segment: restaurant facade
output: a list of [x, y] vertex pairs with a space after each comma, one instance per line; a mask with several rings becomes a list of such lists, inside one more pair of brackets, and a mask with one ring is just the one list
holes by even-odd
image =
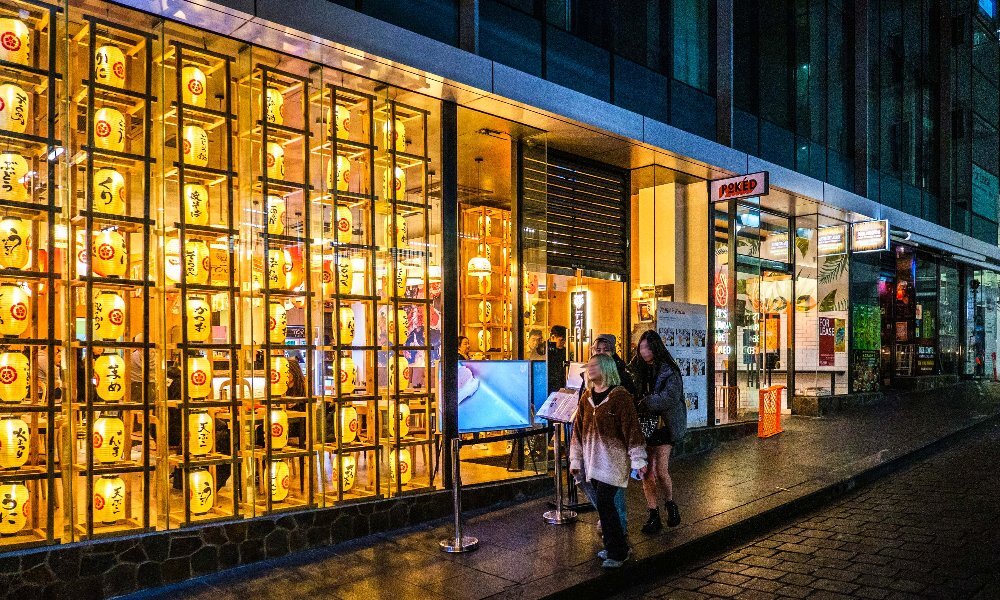
[[[656, 329], [681, 366], [693, 435], [729, 427], [756, 428], [760, 390], [780, 385], [784, 410], [814, 415], [822, 400], [996, 375], [1000, 254], [996, 248], [758, 158], [328, 3], [307, 1], [283, 18], [275, 3], [135, 2], [2, 0], [0, 4], [0, 509], [0, 575], [29, 593], [126, 592], [444, 516], [450, 508], [450, 439], [462, 436], [461, 475], [470, 504], [483, 507], [550, 489], [549, 431], [531, 413], [549, 390], [532, 390], [524, 427], [462, 428], [460, 345], [472, 361], [546, 363], [546, 371], [586, 361], [597, 334], [613, 333], [626, 360], [643, 331]], [[765, 172], [765, 184], [754, 193], [717, 199], [711, 181]], [[565, 342], [546, 343], [558, 325], [566, 327]], [[343, 35], [311, 30], [336, 22]]]

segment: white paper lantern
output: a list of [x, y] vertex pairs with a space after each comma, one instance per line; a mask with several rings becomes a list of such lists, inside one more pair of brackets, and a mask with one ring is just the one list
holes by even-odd
[[265, 118], [268, 123], [279, 125], [284, 125], [284, 97], [276, 88], [268, 87], [265, 91]]
[[186, 303], [187, 321], [187, 341], [192, 342], [203, 343], [207, 342], [211, 339], [212, 329], [212, 312], [210, 304], [204, 297], [198, 296], [189, 296]]
[[287, 317], [287, 313], [283, 303], [277, 302], [270, 302], [268, 324], [268, 340], [270, 344], [284, 344], [286, 340]]
[[182, 68], [181, 83], [182, 88], [181, 90], [182, 102], [198, 107], [205, 107], [207, 97], [206, 88], [207, 80], [205, 75], [198, 67], [191, 65], [187, 65]]
[[185, 164], [197, 167], [204, 167], [208, 165], [209, 157], [209, 138], [207, 132], [201, 127], [197, 125], [185, 125], [182, 131], [182, 157]]
[[214, 450], [215, 444], [214, 418], [205, 410], [192, 410], [188, 416], [188, 450], [191, 455], [196, 456], [203, 456], [209, 454]]
[[96, 48], [94, 59], [94, 74], [95, 82], [101, 84], [120, 89], [125, 87], [126, 79], [126, 63], [124, 54], [119, 47], [112, 45], [106, 45]]
[[31, 256], [30, 250], [32, 245], [31, 222], [17, 217], [4, 217], [0, 222], [0, 267], [5, 268], [24, 269], [29, 265]]
[[270, 438], [272, 450], [280, 450], [286, 447], [288, 443], [288, 419], [287, 412], [281, 408], [272, 408], [270, 411]]
[[337, 155], [335, 160], [329, 161], [327, 168], [327, 185], [330, 190], [336, 189], [337, 191], [344, 192], [349, 191], [352, 176], [351, 161], [346, 157], [341, 155]]
[[199, 184], [185, 184], [183, 188], [185, 225], [206, 226], [209, 224], [209, 193], [206, 186]]
[[31, 66], [31, 30], [22, 20], [10, 18], [1, 18], [0, 23], [0, 60], [27, 66]]
[[19, 403], [27, 397], [30, 387], [30, 367], [28, 358], [24, 353], [4, 350], [0, 354], [0, 402]]
[[[332, 457], [332, 477], [334, 481], [339, 481], [340, 489], [342, 492], [346, 493], [352, 490], [354, 486], [357, 474], [357, 464], [354, 455], [345, 455], [339, 456], [335, 454]], [[338, 457], [340, 460], [341, 467], [338, 469]]]
[[398, 470], [399, 484], [406, 485], [412, 480], [412, 463], [410, 449], [403, 449], [390, 451], [389, 460], [389, 464], [390, 478], [393, 482], [397, 482], [397, 464]]
[[[398, 411], [399, 433], [399, 437], [404, 437], [408, 435], [409, 431], [409, 424], [410, 410], [408, 405], [400, 402]], [[395, 436], [397, 428], [397, 411], [394, 406], [390, 411], [388, 419], [389, 436]]]
[[102, 168], [95, 171], [93, 177], [93, 203], [95, 211], [113, 215], [125, 215], [127, 202], [127, 190], [124, 178], [119, 171], [112, 168]]
[[268, 195], [266, 203], [266, 220], [267, 230], [270, 235], [283, 235], [285, 230], [286, 202], [284, 198], [273, 195]]
[[0, 129], [17, 133], [24, 133], [30, 120], [29, 94], [21, 87], [13, 83], [2, 83], [0, 87]]
[[188, 377], [187, 394], [190, 398], [195, 399], [208, 398], [212, 393], [212, 365], [210, 360], [206, 357], [202, 355], [193, 355], [188, 357]]
[[214, 477], [206, 467], [200, 467], [192, 470], [189, 476], [189, 492], [190, 506], [192, 514], [198, 516], [206, 514], [214, 507], [215, 485]]
[[104, 475], [94, 482], [94, 490], [93, 507], [94, 521], [106, 524], [113, 524], [125, 517], [126, 485], [122, 478], [115, 475]]
[[269, 470], [269, 481], [270, 493], [272, 502], [279, 502], [283, 501], [287, 498], [290, 486], [289, 475], [289, 467], [284, 461], [279, 460], [272, 461]]
[[22, 155], [14, 153], [0, 153], [0, 199], [12, 201], [25, 202], [30, 200], [30, 188], [29, 167], [27, 161]]
[[189, 239], [185, 241], [184, 262], [184, 266], [186, 282], [188, 284], [204, 285], [208, 283], [211, 269], [210, 256], [210, 251], [206, 241], [199, 239]]
[[128, 253], [124, 236], [115, 228], [103, 230], [94, 234], [89, 256], [95, 274], [104, 277], [123, 277], [127, 273], [128, 263]]
[[27, 524], [30, 513], [30, 493], [22, 480], [10, 482], [0, 483], [0, 524], [0, 535], [14, 535], [24, 529]]
[[383, 126], [383, 145], [388, 150], [392, 149], [398, 152], [405, 152], [406, 148], [406, 131], [404, 123], [397, 118], [392, 126], [388, 120]]
[[354, 361], [351, 357], [342, 357], [340, 360], [339, 374], [340, 386], [340, 394], [352, 394], [356, 388], [357, 376], [357, 370]]
[[103, 107], [95, 110], [94, 121], [94, 144], [96, 148], [118, 152], [124, 152], [126, 148], [126, 120], [122, 113], [114, 107]]
[[117, 291], [110, 290], [97, 290], [94, 294], [92, 310], [92, 327], [94, 339], [117, 340], [124, 335], [126, 324], [126, 303]]
[[277, 180], [281, 181], [285, 180], [285, 153], [283, 147], [279, 144], [275, 142], [268, 142], [266, 146], [265, 161], [267, 179]]
[[126, 389], [126, 364], [122, 356], [114, 352], [106, 352], [95, 358], [93, 369], [96, 392], [99, 398], [106, 402], [119, 402], [124, 398]]
[[357, 410], [352, 406], [344, 406], [341, 408], [340, 429], [340, 440], [342, 444], [348, 444], [353, 442], [358, 438], [359, 428], [359, 418]]
[[102, 416], [94, 421], [93, 434], [93, 451], [94, 459], [102, 463], [113, 463], [123, 460], [125, 428], [123, 421], [116, 416]]
[[19, 468], [26, 464], [29, 456], [28, 447], [30, 432], [28, 425], [19, 417], [14, 415], [2, 415], [0, 419], [0, 468], [9, 469]]

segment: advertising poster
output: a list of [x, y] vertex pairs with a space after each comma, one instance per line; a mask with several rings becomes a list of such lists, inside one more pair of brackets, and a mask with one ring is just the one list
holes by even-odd
[[818, 321], [819, 329], [819, 366], [835, 366], [836, 331], [835, 330], [834, 319], [827, 317], [819, 317]]
[[657, 304], [657, 330], [663, 340], [666, 347], [680, 367], [688, 413], [688, 427], [707, 426], [707, 373], [706, 369], [707, 357], [707, 306], [661, 301]]

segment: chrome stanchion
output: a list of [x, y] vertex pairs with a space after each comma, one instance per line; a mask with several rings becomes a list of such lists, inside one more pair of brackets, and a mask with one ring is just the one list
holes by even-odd
[[547, 523], [555, 525], [574, 522], [577, 518], [577, 512], [564, 508], [562, 481], [562, 446], [561, 439], [565, 424], [560, 422], [555, 422], [554, 435], [555, 471], [556, 509], [543, 513], [543, 518]]
[[476, 550], [479, 546], [479, 539], [469, 536], [464, 536], [462, 531], [461, 500], [461, 484], [459, 459], [460, 445], [460, 439], [456, 437], [452, 442], [453, 503], [455, 532], [454, 536], [440, 541], [439, 545], [442, 551], [449, 553], [461, 553]]

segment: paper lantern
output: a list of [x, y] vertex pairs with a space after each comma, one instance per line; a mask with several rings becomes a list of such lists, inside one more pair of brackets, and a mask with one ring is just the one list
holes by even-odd
[[266, 146], [265, 160], [266, 170], [266, 175], [268, 179], [283, 181], [285, 178], [285, 155], [283, 147], [279, 144], [275, 142], [268, 142]]
[[229, 265], [230, 254], [229, 250], [224, 243], [215, 243], [210, 246], [210, 282], [212, 285], [225, 286], [230, 286], [230, 263]]
[[336, 233], [336, 238], [338, 243], [343, 244], [347, 244], [351, 242], [353, 234], [353, 213], [348, 207], [344, 206], [337, 206]]
[[124, 358], [116, 353], [107, 351], [94, 359], [93, 371], [97, 397], [106, 402], [119, 402], [124, 398], [126, 389], [126, 381], [125, 377], [126, 367]]
[[28, 26], [21, 20], [10, 18], [2, 18], [0, 22], [0, 60], [27, 66], [31, 66], [31, 32]]
[[116, 340], [122, 337], [125, 331], [126, 319], [126, 301], [114, 290], [99, 290], [94, 293], [92, 311], [93, 323], [92, 327], [94, 339]]
[[21, 352], [2, 351], [0, 355], [0, 402], [19, 403], [27, 397], [30, 385], [30, 367], [28, 358]]
[[272, 502], [281, 502], [287, 498], [289, 490], [289, 466], [283, 461], [277, 460], [271, 462], [269, 470], [269, 480], [270, 494]]
[[182, 102], [198, 107], [205, 107], [207, 97], [206, 88], [207, 80], [205, 75], [198, 67], [191, 65], [187, 65], [182, 68], [181, 79], [181, 92]]
[[330, 160], [327, 165], [327, 183], [328, 189], [344, 192], [349, 191], [352, 174], [351, 171], [351, 161], [346, 157], [341, 155], [337, 155], [335, 160]]
[[214, 451], [215, 443], [214, 418], [205, 410], [192, 410], [188, 416], [188, 452], [194, 456], [204, 456]]
[[168, 281], [172, 283], [180, 283], [181, 275], [183, 269], [180, 248], [180, 242], [178, 238], [172, 238], [165, 244], [165, 258], [164, 273]]
[[272, 356], [269, 377], [271, 385], [271, 397], [280, 397], [287, 393], [288, 388], [291, 383], [291, 371], [288, 359], [283, 356]]
[[395, 310], [395, 317], [390, 309], [383, 307], [380, 312], [386, 319], [386, 334], [391, 345], [397, 343], [393, 338], [394, 334], [398, 336], [398, 341], [400, 345], [404, 345], [408, 331], [408, 320], [406, 311], [402, 308]]
[[489, 351], [492, 346], [492, 334], [490, 330], [486, 329], [480, 330], [477, 334], [477, 339], [480, 351], [486, 352]]
[[273, 235], [280, 235], [284, 234], [285, 228], [286, 202], [284, 198], [268, 194], [266, 204], [266, 221], [268, 234]]
[[31, 313], [28, 294], [19, 286], [12, 283], [2, 283], [0, 287], [0, 335], [7, 337], [19, 337], [25, 332], [30, 324]]
[[532, 303], [530, 307], [529, 314], [529, 324], [534, 325], [538, 323], [538, 313], [539, 309], [536, 303]]
[[187, 363], [188, 367], [187, 395], [192, 399], [200, 399], [209, 397], [212, 393], [212, 365], [210, 360], [202, 354], [197, 354], [188, 357]]
[[215, 483], [214, 478], [210, 471], [205, 467], [199, 467], [190, 471], [188, 484], [189, 488], [190, 509], [193, 515], [199, 516], [208, 513], [214, 507]]
[[357, 377], [357, 370], [354, 361], [351, 357], [341, 357], [340, 360], [339, 370], [340, 394], [349, 394], [353, 393], [356, 387]]
[[401, 356], [397, 356], [394, 360], [390, 358], [388, 366], [388, 387], [390, 392], [395, 391], [395, 383], [396, 374], [400, 373], [398, 389], [400, 392], [406, 391], [409, 387], [411, 376], [411, 372], [407, 359]]
[[286, 447], [288, 442], [288, 419], [287, 412], [281, 408], [272, 408], [270, 411], [270, 437], [272, 450], [280, 450]]
[[121, 89], [125, 87], [126, 77], [126, 65], [124, 53], [119, 47], [111, 45], [97, 47], [94, 57], [94, 78], [97, 83]]
[[102, 463], [113, 463], [122, 460], [124, 451], [124, 445], [125, 427], [122, 419], [115, 416], [102, 416], [94, 421], [93, 432], [93, 453], [94, 459]]
[[[407, 404], [400, 403], [398, 411], [399, 433], [399, 437], [404, 437], [408, 435], [409, 431], [409, 425], [408, 421], [410, 416], [410, 410]], [[397, 427], [397, 411], [394, 406], [390, 411], [388, 421], [389, 436], [395, 436]]]
[[28, 517], [30, 513], [28, 488], [20, 481], [0, 483], [0, 535], [11, 535], [20, 532], [27, 524]]
[[493, 258], [492, 253], [492, 247], [488, 244], [478, 244], [477, 249], [477, 255], [484, 257], [488, 260], [492, 262]]
[[30, 200], [29, 187], [30, 181], [28, 164], [25, 158], [19, 154], [13, 153], [1, 153], [0, 158], [0, 199], [24, 202]]
[[492, 265], [489, 259], [484, 256], [476, 256], [469, 260], [467, 267], [467, 274], [472, 277], [487, 278], [492, 274]]
[[341, 408], [340, 429], [340, 440], [342, 444], [352, 443], [358, 438], [359, 424], [358, 411], [352, 406], [344, 406]]
[[183, 205], [185, 221], [185, 225], [206, 226], [209, 224], [209, 192], [205, 185], [198, 184], [185, 184], [183, 189], [184, 205]]
[[404, 123], [400, 120], [396, 119], [393, 126], [387, 121], [383, 126], [383, 140], [385, 149], [389, 150], [393, 149], [398, 152], [405, 152], [406, 148], [406, 132]]
[[336, 105], [334, 109], [334, 117], [330, 119], [329, 109], [327, 113], [327, 134], [331, 137], [335, 136], [340, 139], [346, 139], [350, 138], [351, 128], [350, 112], [345, 106]]
[[352, 307], [341, 307], [339, 311], [339, 317], [340, 345], [353, 345], [356, 329], [355, 316]]
[[279, 125], [284, 125], [284, 98], [280, 91], [275, 88], [269, 87], [265, 91], [265, 96], [264, 100], [265, 108], [265, 118], [268, 123]]
[[385, 217], [384, 228], [384, 237], [386, 246], [394, 246], [397, 248], [404, 248], [408, 247], [408, 237], [407, 222], [404, 216], [399, 214], [393, 215], [390, 214]]
[[480, 237], [492, 237], [492, 217], [484, 215], [477, 218], [477, 229]]
[[287, 253], [281, 248], [269, 248], [267, 255], [267, 284], [270, 289], [283, 290], [286, 279], [286, 265], [288, 261]]
[[481, 323], [490, 323], [492, 320], [492, 302], [483, 300], [479, 302], [478, 307], [478, 313], [479, 319]]
[[94, 521], [106, 524], [113, 524], [122, 519], [125, 514], [126, 488], [125, 481], [116, 475], [104, 475], [94, 482], [94, 488], [93, 509]]
[[[352, 490], [355, 483], [357, 472], [357, 465], [355, 455], [333, 455], [332, 460], [332, 469], [331, 476], [334, 481], [339, 481], [340, 491], [345, 493]], [[338, 461], [340, 464], [338, 468]]]
[[120, 216], [126, 213], [127, 191], [124, 178], [121, 173], [112, 168], [102, 168], [95, 171], [93, 177], [92, 202], [95, 211]]
[[5, 415], [0, 418], [0, 467], [7, 469], [21, 468], [28, 460], [29, 427], [20, 417], [12, 415]]
[[290, 290], [296, 289], [299, 285], [303, 283], [305, 275], [305, 268], [303, 251], [300, 246], [294, 245], [289, 247], [285, 250], [286, 260], [284, 267], [285, 280], [283, 289]]
[[29, 105], [29, 95], [19, 86], [13, 83], [2, 83], [0, 87], [0, 129], [17, 133], [24, 133], [30, 120]]
[[207, 132], [201, 127], [197, 125], [185, 125], [182, 131], [182, 142], [183, 162], [187, 165], [198, 167], [204, 167], [208, 165], [209, 155], [209, 138]]
[[209, 279], [210, 271], [210, 253], [208, 245], [204, 240], [198, 239], [189, 239], [185, 241], [184, 262], [184, 271], [186, 283], [200, 285], [207, 284]]
[[268, 340], [270, 344], [284, 344], [286, 340], [287, 316], [286, 310], [282, 302], [270, 302], [268, 322]]
[[336, 281], [335, 270], [332, 260], [327, 259], [323, 261], [323, 265], [321, 273], [321, 287], [323, 298], [327, 299], [335, 293], [335, 279]]
[[392, 169], [387, 166], [383, 173], [383, 184], [384, 196], [387, 200], [392, 198], [401, 199], [405, 198], [406, 188], [406, 172], [401, 168], [396, 166], [394, 171], [395, 177], [390, 176]]
[[186, 302], [186, 311], [187, 325], [186, 329], [188, 342], [195, 342], [202, 343], [207, 342], [211, 339], [212, 327], [212, 312], [211, 307], [206, 298], [199, 296], [189, 296]]
[[126, 274], [128, 265], [128, 256], [125, 238], [117, 229], [104, 229], [94, 234], [89, 255], [94, 273], [99, 276], [108, 277], [122, 277]]
[[113, 107], [103, 107], [95, 110], [93, 130], [95, 148], [119, 152], [124, 152], [126, 148], [126, 120], [122, 113]]
[[477, 288], [478, 286], [479, 293], [484, 295], [490, 293], [492, 288], [492, 278], [489, 276], [478, 277]]
[[28, 266], [31, 257], [30, 253], [32, 237], [31, 232], [31, 223], [16, 217], [4, 217], [0, 222], [0, 267], [5, 268], [23, 269]]
[[393, 482], [397, 482], [397, 468], [398, 470], [399, 484], [406, 485], [412, 480], [412, 466], [410, 449], [403, 449], [390, 451], [389, 459], [390, 473], [390, 478]]

